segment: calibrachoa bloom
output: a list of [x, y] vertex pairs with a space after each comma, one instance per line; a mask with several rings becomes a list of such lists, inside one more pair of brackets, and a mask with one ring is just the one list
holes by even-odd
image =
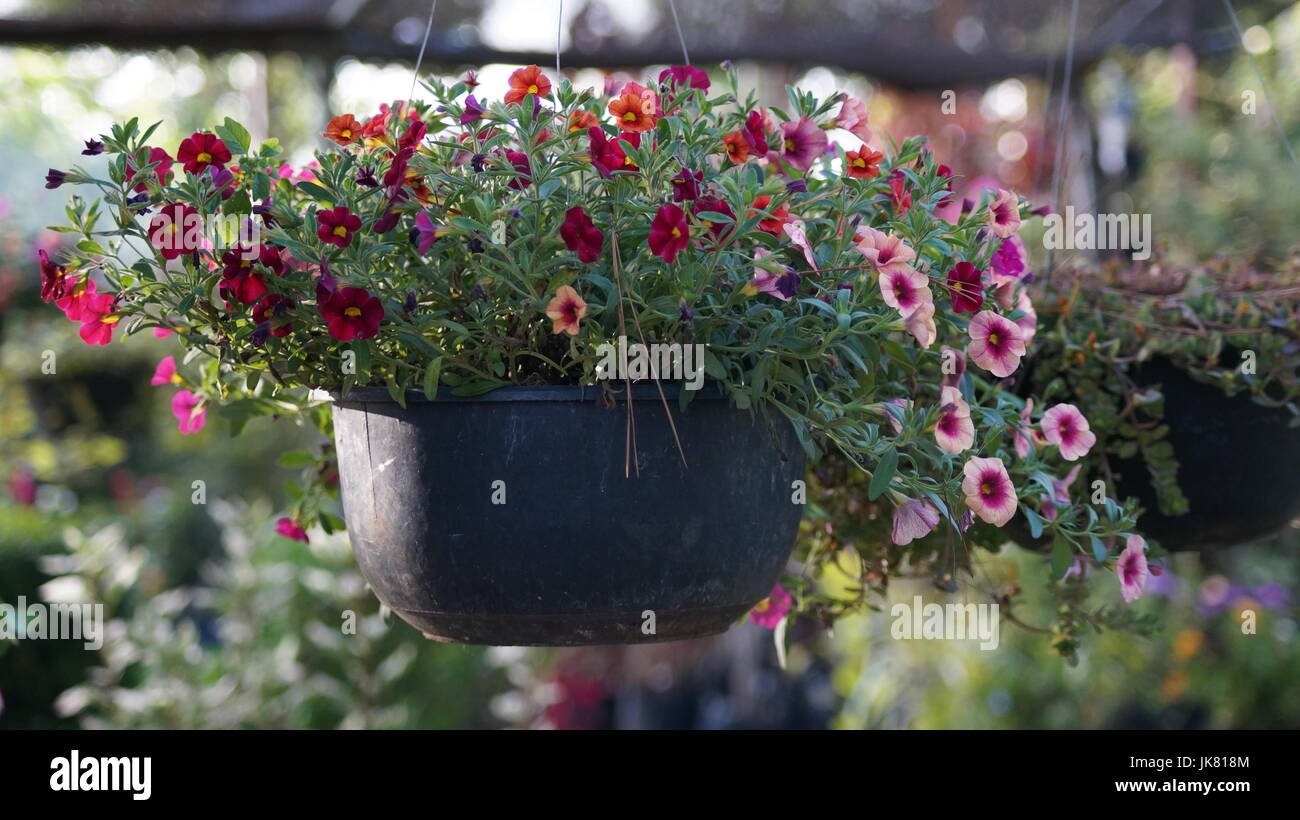
[[181, 142], [176, 157], [177, 161], [183, 163], [183, 168], [187, 173], [196, 174], [203, 172], [211, 165], [222, 169], [232, 158], [231, 152], [219, 138], [209, 133], [196, 132]]
[[1003, 189], [998, 189], [988, 209], [988, 218], [990, 229], [997, 237], [1006, 238], [1019, 231], [1021, 223], [1019, 211], [1019, 198], [1013, 193]]
[[758, 224], [759, 229], [777, 237], [782, 234], [784, 225], [789, 218], [788, 206], [783, 204], [774, 210], [770, 208], [772, 196], [764, 195], [756, 198], [753, 203], [754, 209], [749, 211], [748, 217], [759, 215], [761, 211], [768, 211], [773, 216], [762, 218]]
[[1074, 404], [1056, 404], [1045, 412], [1040, 424], [1045, 439], [1050, 443], [1058, 446], [1063, 459], [1073, 462], [1086, 455], [1096, 442], [1096, 435], [1091, 432], [1088, 421]]
[[84, 305], [82, 313], [82, 326], [78, 334], [88, 345], [107, 345], [111, 340], [113, 330], [122, 317], [115, 313], [116, 296], [109, 294], [97, 294], [89, 297]]
[[806, 117], [795, 121], [782, 123], [780, 127], [781, 137], [781, 158], [800, 171], [807, 172], [826, 149], [829, 141], [826, 132]]
[[913, 336], [922, 348], [929, 348], [937, 339], [937, 328], [935, 320], [935, 306], [933, 301], [924, 301], [904, 317], [905, 327]]
[[330, 335], [339, 341], [350, 341], [354, 339], [367, 339], [376, 335], [384, 315], [384, 310], [381, 300], [362, 288], [346, 287], [335, 291], [319, 308], [320, 314], [325, 321]]
[[910, 208], [912, 203], [911, 194], [907, 187], [907, 180], [901, 170], [895, 170], [891, 175], [889, 182], [890, 188], [888, 196], [892, 206], [898, 216], [904, 215]]
[[550, 300], [545, 310], [545, 315], [553, 321], [552, 332], [557, 334], [563, 332], [573, 335], [578, 335], [581, 320], [586, 314], [587, 304], [573, 287], [565, 285], [558, 288], [555, 297]]
[[660, 205], [647, 239], [651, 251], [662, 258], [665, 262], [672, 263], [676, 258], [679, 252], [687, 247], [689, 240], [689, 227], [686, 215], [678, 206], [671, 204]]
[[417, 248], [420, 254], [427, 254], [434, 241], [447, 234], [449, 230], [446, 226], [436, 225], [425, 210], [421, 210], [417, 215], [415, 221], [415, 230], [418, 237]]
[[318, 230], [316, 235], [324, 242], [335, 245], [340, 248], [346, 248], [352, 241], [354, 232], [360, 230], [362, 224], [360, 218], [350, 212], [346, 206], [338, 206], [330, 210], [317, 211]]
[[852, 133], [864, 143], [869, 142], [872, 136], [872, 132], [868, 126], [868, 116], [865, 104], [861, 101], [852, 97], [846, 97], [836, 118], [836, 126]]
[[1001, 241], [991, 260], [992, 277], [994, 284], [1001, 285], [1019, 280], [1025, 272], [1026, 252], [1022, 241], [1017, 235], [1013, 234]]
[[166, 260], [174, 259], [186, 253], [191, 253], [201, 249], [203, 237], [203, 219], [194, 207], [179, 203], [174, 203], [162, 207], [152, 219], [148, 231], [148, 235], [151, 243]]
[[609, 103], [608, 110], [615, 119], [620, 130], [632, 132], [643, 132], [653, 128], [662, 112], [658, 98], [654, 92], [635, 83], [628, 83], [620, 95]]
[[536, 65], [530, 65], [523, 68], [518, 69], [511, 74], [509, 80], [510, 89], [503, 100], [508, 104], [522, 102], [529, 93], [539, 97], [544, 97], [550, 94], [551, 84], [549, 80]]
[[768, 629], [775, 629], [790, 610], [793, 602], [792, 598], [780, 585], [776, 585], [768, 597], [756, 605], [750, 614], [750, 618], [755, 624]]
[[613, 171], [634, 171], [637, 167], [628, 160], [621, 144], [624, 140], [633, 147], [640, 147], [640, 133], [624, 133], [612, 141], [600, 127], [593, 127], [587, 130], [590, 144], [589, 153], [592, 162], [602, 177], [609, 177]]
[[277, 534], [288, 539], [308, 543], [309, 539], [303, 527], [296, 521], [287, 517], [283, 517], [277, 520], [276, 527]]
[[750, 144], [744, 135], [740, 131], [727, 134], [723, 138], [724, 148], [728, 158], [732, 163], [739, 164], [746, 162], [750, 155]]
[[177, 373], [176, 363], [174, 357], [169, 355], [159, 361], [154, 374], [151, 380], [151, 385], [156, 386], [168, 384], [179, 384], [183, 381]]
[[38, 251], [41, 276], [41, 299], [47, 304], [63, 297], [66, 290], [66, 267], [51, 262], [46, 251], [42, 249]]
[[890, 306], [898, 310], [905, 318], [924, 303], [934, 301], [928, 286], [929, 279], [926, 275], [906, 265], [889, 266], [879, 275], [879, 285], [884, 301]]
[[928, 501], [906, 498], [895, 510], [892, 521], [891, 542], [896, 545], [903, 546], [914, 540], [925, 536], [937, 526], [940, 517], [936, 508]]
[[508, 187], [515, 189], [527, 188], [531, 183], [531, 167], [527, 155], [521, 152], [508, 151], [505, 156], [517, 173], [508, 183]]
[[910, 264], [915, 258], [915, 251], [900, 237], [871, 228], [861, 228], [855, 237], [857, 250], [865, 256], [875, 271], [882, 274], [888, 270], [911, 270]]
[[743, 131], [743, 135], [751, 151], [760, 154], [766, 154], [769, 149], [766, 136], [770, 126], [765, 112], [761, 110], [753, 110], [748, 113]]
[[968, 330], [971, 340], [966, 353], [980, 367], [1001, 378], [1009, 376], [1016, 370], [1026, 349], [1020, 327], [992, 311], [982, 310], [971, 319]]
[[1021, 411], [1020, 418], [1022, 426], [1029, 431], [1029, 435], [1022, 433], [1020, 429], [1012, 426], [1013, 447], [1018, 457], [1022, 459], [1027, 457], [1032, 447], [1038, 442], [1039, 435], [1032, 427], [1031, 416], [1035, 400], [1031, 397], [1026, 399], [1025, 407]]
[[96, 285], [87, 273], [74, 280], [70, 280], [62, 295], [55, 298], [55, 305], [64, 312], [68, 319], [75, 322], [81, 322], [94, 316], [93, 312], [88, 311], [89, 306], [96, 293]]
[[[148, 147], [149, 157], [146, 165], [157, 165], [148, 174], [148, 175], [165, 183], [170, 181], [173, 174], [171, 168], [175, 161], [164, 149], [156, 147]], [[137, 172], [133, 158], [128, 157], [125, 167], [125, 181], [129, 184], [134, 181]], [[133, 190], [138, 193], [147, 191], [147, 176], [134, 184]]]
[[706, 72], [693, 66], [685, 65], [677, 65], [663, 70], [659, 75], [658, 80], [661, 87], [675, 91], [687, 88], [695, 88], [707, 92], [710, 87], [710, 78]]
[[883, 153], [872, 150], [865, 145], [856, 150], [846, 151], [845, 169], [849, 176], [856, 178], [872, 178], [879, 174], [879, 164], [884, 158]]
[[975, 438], [975, 430], [969, 406], [963, 398], [960, 391], [954, 387], [942, 387], [940, 396], [941, 414], [935, 428], [935, 438], [941, 449], [950, 454], [960, 453], [973, 446]]
[[205, 425], [206, 410], [201, 398], [188, 390], [180, 390], [174, 396], [171, 405], [173, 414], [177, 419], [180, 433], [188, 435], [200, 431]]
[[966, 358], [964, 353], [954, 348], [945, 345], [941, 347], [942, 369], [943, 374], [942, 386], [959, 386], [966, 369]]
[[342, 146], [346, 146], [358, 141], [361, 137], [362, 124], [356, 120], [355, 116], [349, 113], [333, 117], [329, 122], [323, 136]]
[[993, 458], [972, 457], [966, 463], [963, 469], [964, 478], [962, 486], [967, 506], [974, 514], [987, 523], [1002, 527], [1015, 515], [1017, 504], [1015, 489], [1001, 459]]
[[281, 317], [295, 307], [295, 303], [291, 300], [278, 293], [265, 293], [252, 308], [251, 315], [259, 325], [266, 325], [269, 334], [278, 338], [283, 338], [293, 331], [292, 322], [277, 322]]
[[1149, 575], [1149, 569], [1145, 553], [1145, 540], [1139, 536], [1131, 534], [1126, 541], [1126, 547], [1117, 560], [1116, 569], [1121, 585], [1121, 594], [1124, 600], [1130, 603], [1140, 597], [1144, 593]]
[[698, 199], [701, 193], [700, 187], [703, 176], [701, 171], [693, 172], [687, 168], [683, 167], [677, 176], [673, 177], [670, 182], [673, 187], [673, 202]]
[[598, 258], [603, 246], [604, 235], [594, 224], [582, 207], [576, 206], [565, 211], [565, 219], [560, 230], [561, 236], [568, 248], [578, 254], [579, 259], [585, 263], [592, 263]]
[[958, 313], [975, 313], [982, 307], [984, 299], [982, 291], [982, 272], [968, 261], [961, 261], [948, 273], [947, 282], [954, 310]]
[[[783, 301], [789, 301], [797, 292], [798, 285], [801, 279], [798, 273], [787, 267], [782, 273], [774, 272], [756, 263], [751, 281], [745, 287], [745, 292], [750, 295], [761, 293], [771, 295]], [[758, 262], [771, 254], [765, 248], [755, 248], [755, 261]]]

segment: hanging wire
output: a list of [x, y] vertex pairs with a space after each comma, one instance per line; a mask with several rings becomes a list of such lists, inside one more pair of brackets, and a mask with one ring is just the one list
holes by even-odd
[[1073, 68], [1074, 50], [1078, 10], [1078, 0], [1071, 0], [1071, 15], [1064, 69], [1058, 124], [1057, 142], [1052, 181], [1053, 208], [1059, 208], [1060, 193], [1058, 180], [1063, 159], [1066, 131], [1066, 123], [1070, 98], [1070, 90]]
[[407, 107], [409, 108], [418, 80], [420, 69], [430, 35], [437, 0], [432, 0], [425, 31], [413, 73], [413, 76], [407, 100]]
[[691, 64], [683, 32], [675, 5], [675, 0], [669, 0], [669, 4], [676, 30], [683, 53], [683, 61], [686, 66]]
[[1258, 80], [1265, 103], [1269, 109], [1270, 116], [1278, 132], [1280, 138], [1292, 162], [1300, 173], [1300, 162], [1288, 138], [1284, 127], [1278, 118], [1276, 111], [1272, 104], [1264, 78], [1258, 62], [1250, 51], [1244, 48], [1244, 32], [1234, 8], [1230, 0], [1223, 0], [1224, 5], [1231, 19], [1238, 41], [1242, 45], [1251, 63]]
[[555, 59], [556, 63], [557, 84], [560, 80], [561, 66], [560, 56], [561, 48], [561, 41], [563, 29], [563, 12], [564, 4], [563, 0], [559, 0], [559, 12], [557, 16]]

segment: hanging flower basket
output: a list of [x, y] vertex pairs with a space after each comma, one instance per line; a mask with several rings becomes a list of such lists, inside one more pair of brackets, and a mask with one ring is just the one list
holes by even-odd
[[653, 384], [634, 388], [634, 463], [625, 458], [628, 406], [602, 407], [596, 387], [511, 387], [468, 399], [410, 393], [403, 409], [382, 389], [355, 389], [333, 406], [344, 510], [358, 563], [381, 601], [430, 638], [463, 643], [502, 645], [568, 645], [648, 642], [699, 637], [723, 632], [772, 591], [791, 551], [802, 508], [794, 502], [792, 485], [803, 473], [803, 453], [787, 422], [770, 427], [716, 395], [697, 397], [683, 413], [667, 390], [683, 452], [678, 450], [663, 402]]

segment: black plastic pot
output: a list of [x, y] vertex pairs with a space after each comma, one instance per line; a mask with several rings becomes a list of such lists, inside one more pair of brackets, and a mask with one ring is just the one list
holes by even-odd
[[772, 591], [792, 549], [802, 508], [792, 502], [792, 482], [803, 477], [803, 453], [788, 422], [776, 418], [772, 427], [720, 397], [700, 394], [683, 413], [665, 386], [689, 467], [683, 467], [657, 389], [641, 384], [634, 391], [636, 470], [624, 477], [627, 403], [602, 408], [596, 387], [510, 387], [469, 399], [409, 393], [405, 410], [382, 389], [356, 389], [335, 403], [334, 416], [344, 513], [359, 566], [381, 601], [430, 638], [461, 643], [496, 645], [573, 645], [650, 642], [699, 637], [723, 632]]
[[[1231, 398], [1212, 385], [1199, 383], [1166, 359], [1157, 359], [1146, 362], [1131, 375], [1139, 386], [1159, 385], [1164, 397], [1164, 418], [1179, 466], [1178, 482], [1189, 503], [1188, 513], [1173, 517], [1160, 513], [1146, 464], [1140, 458], [1111, 461], [1119, 498], [1137, 497], [1146, 511], [1138, 520], [1138, 530], [1170, 550], [1198, 550], [1222, 548], [1254, 541], [1277, 532], [1300, 514], [1300, 429], [1288, 426], [1292, 417], [1288, 410], [1257, 405], [1244, 393]], [[1031, 545], [1022, 515], [1015, 518], [1007, 531], [1019, 544]], [[1075, 493], [1088, 492], [1076, 486]]]

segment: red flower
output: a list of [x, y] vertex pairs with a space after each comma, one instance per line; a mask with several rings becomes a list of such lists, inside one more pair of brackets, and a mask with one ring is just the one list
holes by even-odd
[[180, 203], [172, 203], [161, 208], [151, 221], [148, 231], [149, 240], [165, 259], [169, 260], [200, 249], [203, 237], [203, 220], [194, 207]]
[[947, 282], [954, 310], [958, 313], [975, 313], [981, 309], [984, 299], [982, 291], [982, 273], [969, 261], [961, 261], [948, 273]]
[[342, 341], [371, 338], [377, 334], [380, 323], [384, 316], [384, 311], [381, 301], [362, 288], [346, 287], [337, 291], [323, 304], [319, 306], [320, 313], [326, 322], [329, 334], [336, 339]]
[[652, 224], [648, 239], [648, 243], [653, 253], [661, 257], [665, 262], [672, 263], [689, 242], [689, 227], [686, 215], [677, 205], [666, 204], [660, 207]]
[[910, 193], [907, 189], [907, 180], [901, 170], [895, 170], [891, 176], [889, 199], [898, 216], [905, 214], [911, 206], [912, 202]]
[[[713, 248], [721, 247], [730, 241], [735, 224], [734, 212], [726, 202], [716, 196], [706, 195], [696, 199], [692, 207], [692, 212], [697, 215], [708, 212], [724, 215], [729, 220], [725, 222], [717, 222], [701, 219], [707, 227], [712, 240], [711, 244]], [[709, 247], [710, 243], [702, 243], [705, 247]]]
[[753, 110], [747, 116], [744, 131], [745, 138], [752, 152], [760, 154], [766, 154], [769, 148], [766, 138], [766, 117], [758, 110]]
[[624, 141], [634, 147], [640, 147], [640, 134], [633, 132], [621, 133], [617, 139], [611, 141], [600, 127], [593, 127], [588, 130], [590, 145], [590, 155], [592, 163], [603, 177], [609, 177], [613, 171], [634, 171], [638, 168], [629, 161], [620, 143]]
[[184, 163], [184, 169], [187, 173], [196, 174], [203, 172], [211, 165], [222, 169], [232, 158], [232, 153], [215, 134], [196, 132], [180, 144], [177, 155], [177, 161]]
[[323, 136], [342, 146], [350, 145], [360, 139], [362, 126], [351, 113], [333, 117], [329, 122]]
[[737, 164], [745, 163], [750, 155], [750, 144], [745, 135], [740, 132], [727, 133], [723, 138], [724, 148], [730, 161]]
[[599, 119], [594, 113], [584, 110], [573, 111], [568, 122], [568, 131], [582, 131], [599, 125]]
[[262, 276], [253, 270], [253, 263], [257, 262], [277, 275], [283, 275], [284, 263], [278, 250], [274, 246], [262, 245], [256, 254], [251, 254], [242, 246], [236, 246], [221, 256], [224, 267], [222, 275], [221, 290], [228, 302], [231, 295], [244, 304], [251, 304], [259, 299], [268, 289], [263, 280]]
[[302, 526], [296, 521], [287, 517], [281, 517], [276, 524], [276, 530], [277, 534], [288, 539], [308, 543], [309, 539]]
[[[149, 158], [146, 165], [158, 164], [147, 174], [158, 179], [163, 184], [169, 182], [172, 176], [171, 168], [175, 161], [163, 148], [149, 147]], [[128, 158], [125, 167], [125, 180], [128, 184], [132, 182], [136, 174], [133, 160]], [[147, 191], [147, 182], [143, 180], [135, 185], [133, 190], [137, 193]]]
[[752, 217], [759, 214], [759, 210], [766, 210], [772, 212], [773, 216], [763, 218], [758, 225], [759, 229], [777, 237], [782, 236], [784, 224], [788, 221], [789, 215], [788, 207], [784, 204], [775, 210], [770, 211], [771, 196], [765, 195], [755, 199], [753, 205], [755, 210], [750, 210], [747, 216]]
[[513, 177], [507, 185], [513, 189], [520, 189], [528, 187], [531, 183], [531, 168], [529, 160], [526, 154], [519, 152], [507, 151], [506, 156], [507, 160], [511, 163], [518, 175]]
[[111, 294], [96, 294], [87, 299], [82, 315], [82, 326], [79, 332], [82, 339], [89, 345], [107, 345], [111, 340], [113, 330], [122, 317], [113, 313], [117, 297]]
[[580, 260], [585, 263], [593, 263], [598, 257], [603, 245], [604, 234], [595, 226], [582, 207], [574, 207], [566, 210], [565, 219], [559, 231], [567, 247], [578, 254]]
[[96, 294], [96, 285], [88, 274], [83, 274], [80, 278], [73, 281], [66, 287], [64, 293], [55, 299], [55, 305], [64, 312], [69, 320], [79, 322], [92, 318], [96, 314], [88, 313], [88, 308]]
[[251, 311], [254, 322], [259, 325], [269, 322], [269, 331], [272, 336], [282, 338], [292, 331], [292, 322], [282, 322], [278, 321], [284, 314], [290, 311], [296, 306], [293, 301], [279, 294], [273, 293], [266, 293], [259, 299]]
[[529, 93], [539, 97], [545, 97], [550, 93], [551, 85], [549, 80], [535, 64], [513, 71], [509, 79], [510, 89], [503, 100], [508, 104], [522, 102]]
[[55, 264], [50, 261], [45, 250], [39, 250], [41, 281], [41, 298], [44, 302], [49, 303], [63, 297], [66, 291], [66, 270], [64, 266]]
[[340, 248], [346, 248], [352, 240], [353, 233], [361, 228], [361, 222], [360, 218], [352, 214], [346, 206], [338, 206], [331, 210], [325, 210], [317, 212], [317, 220], [319, 224], [317, 235], [324, 242], [335, 245]]
[[855, 178], [869, 178], [877, 176], [879, 172], [878, 165], [884, 157], [883, 153], [872, 150], [863, 144], [858, 151], [847, 151], [845, 168], [849, 176]]

